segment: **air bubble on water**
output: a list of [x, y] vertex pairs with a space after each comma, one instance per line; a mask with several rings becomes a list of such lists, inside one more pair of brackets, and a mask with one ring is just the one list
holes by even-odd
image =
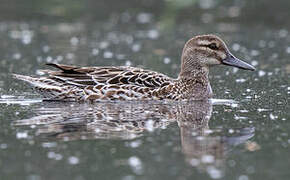
[[13, 59], [18, 60], [21, 58], [21, 54], [19, 53], [14, 53], [12, 56]]
[[254, 60], [250, 63], [254, 66], [257, 66], [258, 65], [258, 61]]
[[126, 66], [131, 66], [132, 64], [133, 63], [129, 60], [126, 60], [125, 65]]
[[[238, 72], [238, 68], [233, 68], [232, 71], [234, 74]], [[228, 74], [230, 73], [226, 74], [226, 75], [230, 75]]]
[[234, 118], [236, 120], [241, 120], [248, 119], [248, 117], [239, 116], [235, 115]]
[[203, 136], [197, 136], [196, 139], [200, 141], [202, 141], [206, 138]]
[[75, 156], [70, 156], [68, 159], [68, 163], [72, 165], [75, 165], [79, 163], [79, 158]]
[[270, 59], [274, 60], [278, 58], [278, 53], [273, 53], [270, 57]]
[[5, 143], [1, 143], [0, 145], [0, 149], [5, 149], [9, 146]]
[[101, 41], [103, 42], [100, 42], [99, 47], [100, 49], [104, 49], [108, 47], [109, 46], [109, 42], [105, 41]]
[[49, 52], [50, 51], [50, 47], [47, 45], [46, 45], [42, 47], [42, 51], [45, 53]]
[[275, 47], [275, 42], [273, 41], [269, 41], [268, 43], [268, 47], [271, 48]]
[[260, 48], [262, 48], [266, 47], [266, 41], [264, 40], [260, 40], [258, 44]]
[[167, 57], [166, 56], [163, 60], [164, 64], [169, 64], [171, 61], [171, 59]]
[[201, 0], [203, 1], [198, 1], [199, 3], [200, 8], [203, 9], [209, 9], [214, 7], [215, 5], [215, 1], [213, 0]]
[[125, 12], [121, 14], [121, 20], [124, 22], [129, 22], [131, 18], [131, 15], [127, 12]]
[[242, 175], [238, 177], [238, 180], [248, 180], [249, 179], [247, 175]]
[[122, 180], [135, 180], [135, 177], [131, 175], [127, 175], [127, 176], [122, 177]]
[[157, 30], [153, 29], [151, 30], [149, 30], [147, 35], [149, 35], [147, 36], [151, 39], [157, 39], [159, 36], [159, 32]]
[[228, 163], [230, 167], [234, 167], [236, 164], [235, 160], [229, 160]]
[[239, 110], [239, 112], [244, 113], [250, 112], [247, 110]]
[[213, 21], [213, 15], [209, 13], [203, 13], [201, 17], [202, 22], [205, 23], [209, 23]]
[[213, 132], [213, 130], [207, 129], [203, 131], [205, 132], [203, 133], [208, 134], [212, 134]]
[[99, 50], [95, 48], [91, 50], [93, 51], [91, 52], [93, 56], [97, 56], [99, 54]]
[[142, 141], [140, 140], [137, 140], [130, 142], [130, 145], [129, 143], [130, 147], [135, 148], [139, 147], [142, 143]]
[[222, 173], [221, 170], [220, 170], [213, 166], [209, 166], [208, 168], [207, 166], [207, 172], [210, 176], [210, 177], [214, 179], [218, 179], [222, 177]]
[[54, 59], [50, 56], [48, 56], [47, 58], [46, 56], [46, 61], [47, 63], [51, 63], [53, 60]]
[[41, 176], [40, 176], [36, 174], [32, 174], [27, 176], [27, 180], [41, 180], [42, 179]]
[[133, 44], [132, 47], [132, 51], [136, 52], [140, 51], [141, 47], [141, 45], [139, 44]]
[[195, 131], [190, 134], [193, 136], [197, 136], [198, 134], [198, 132], [195, 132]]
[[193, 166], [195, 167], [199, 165], [200, 164], [200, 160], [193, 158], [192, 158], [189, 163]]
[[205, 154], [207, 155], [203, 155], [201, 158], [201, 162], [204, 163], [208, 163], [209, 164], [214, 162], [215, 160], [214, 156], [212, 155], [211, 155]]
[[73, 46], [77, 46], [79, 42], [79, 39], [76, 37], [72, 37], [70, 40], [71, 45]]
[[252, 50], [251, 53], [252, 56], [257, 56], [261, 53], [257, 50]]
[[106, 58], [112, 58], [113, 57], [113, 53], [110, 51], [105, 51], [103, 55], [105, 59]]
[[233, 108], [237, 108], [238, 106], [238, 104], [237, 103], [233, 103], [229, 105]]
[[236, 51], [240, 50], [240, 45], [236, 43], [235, 42], [232, 46], [232, 48], [235, 52]]
[[286, 49], [286, 53], [290, 54], [290, 47], [289, 45]]
[[137, 157], [136, 156], [132, 156], [128, 159], [128, 163], [136, 174], [141, 174], [143, 169], [142, 161]]
[[286, 37], [288, 35], [288, 31], [285, 29], [281, 29], [278, 33], [279, 37], [282, 38]]
[[121, 60], [125, 58], [125, 55], [123, 54], [117, 54], [116, 57], [118, 60]]
[[151, 21], [152, 15], [148, 13], [141, 13], [137, 15], [137, 22], [138, 22], [142, 24], [149, 23]]
[[28, 133], [24, 131], [25, 132], [17, 132], [16, 135], [17, 139], [24, 139], [28, 138]]
[[55, 142], [44, 142], [43, 144], [42, 142], [42, 147], [46, 148], [50, 148], [58, 146], [57, 145], [57, 143]]
[[238, 79], [236, 79], [236, 82], [242, 83], [246, 81], [246, 79], [242, 78]]
[[274, 120], [278, 118], [278, 116], [276, 116], [271, 113], [270, 112], [269, 116], [271, 120]]
[[266, 75], [266, 72], [262, 70], [259, 70], [258, 75], [260, 77], [262, 77]]
[[76, 56], [72, 53], [67, 53], [66, 55], [66, 59], [69, 59], [70, 60], [74, 58]]
[[51, 151], [52, 152], [49, 152], [47, 153], [47, 157], [50, 159], [61, 160], [63, 156], [62, 155]]
[[32, 40], [33, 34], [33, 32], [28, 30], [24, 30], [23, 32], [22, 30], [22, 35], [21, 40], [23, 44], [30, 44]]

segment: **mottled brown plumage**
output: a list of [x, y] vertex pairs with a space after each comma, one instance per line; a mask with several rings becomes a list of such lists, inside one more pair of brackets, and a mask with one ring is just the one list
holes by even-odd
[[194, 37], [187, 42], [184, 47], [181, 59], [181, 70], [177, 79], [173, 79], [163, 74], [156, 72], [139, 68], [121, 66], [119, 67], [81, 67], [57, 64], [47, 64], [60, 70], [54, 71], [46, 70], [47, 77], [36, 78], [20, 75], [15, 75], [16, 78], [29, 82], [46, 98], [52, 100], [87, 101], [116, 100], [197, 100], [206, 99], [212, 97], [212, 92], [208, 77], [210, 67], [215, 65], [222, 64], [238, 67], [243, 69], [254, 70], [254, 67], [236, 58], [231, 54], [223, 41], [215, 35], [204, 35]]

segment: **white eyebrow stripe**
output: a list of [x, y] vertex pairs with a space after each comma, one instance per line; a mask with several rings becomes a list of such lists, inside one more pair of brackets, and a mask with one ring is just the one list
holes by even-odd
[[200, 45], [209, 45], [211, 42], [207, 40], [199, 40], [198, 43]]

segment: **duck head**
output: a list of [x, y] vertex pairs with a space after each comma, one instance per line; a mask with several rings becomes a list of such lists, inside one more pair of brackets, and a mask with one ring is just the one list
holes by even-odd
[[187, 74], [192, 71], [200, 69], [207, 69], [212, 66], [219, 65], [224, 65], [236, 67], [241, 69], [254, 71], [255, 69], [253, 66], [235, 57], [229, 50], [223, 40], [218, 37], [214, 35], [199, 35], [201, 36], [196, 36], [191, 39], [185, 44], [182, 55], [182, 69], [181, 74], [183, 73]]

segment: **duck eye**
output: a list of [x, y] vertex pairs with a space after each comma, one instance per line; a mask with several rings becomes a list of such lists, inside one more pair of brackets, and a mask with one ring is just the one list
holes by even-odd
[[217, 44], [216, 43], [212, 43], [208, 45], [209, 48], [213, 50], [218, 50]]

